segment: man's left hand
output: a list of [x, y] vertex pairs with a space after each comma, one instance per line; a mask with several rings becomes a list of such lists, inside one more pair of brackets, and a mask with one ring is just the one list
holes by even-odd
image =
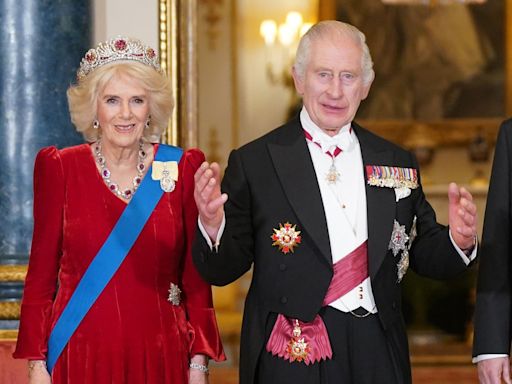
[[477, 212], [476, 205], [474, 204], [472, 195], [463, 187], [459, 188], [456, 183], [450, 183], [448, 190], [449, 206], [448, 219], [452, 238], [459, 248], [465, 251], [470, 250], [476, 245], [477, 223]]

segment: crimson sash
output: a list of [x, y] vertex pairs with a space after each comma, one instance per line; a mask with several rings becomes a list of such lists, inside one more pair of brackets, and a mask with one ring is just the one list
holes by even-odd
[[[318, 361], [332, 358], [332, 350], [325, 324], [318, 314], [313, 321], [308, 323], [288, 318], [279, 313], [266, 346], [266, 350], [274, 355], [290, 361], [303, 361], [307, 365]], [[350, 253], [333, 265], [334, 274], [323, 301], [325, 307], [352, 290], [364, 281], [368, 276], [367, 240]], [[298, 359], [292, 350], [292, 344], [297, 343], [308, 351], [303, 352]], [[299, 335], [294, 334], [298, 326], [300, 330]]]

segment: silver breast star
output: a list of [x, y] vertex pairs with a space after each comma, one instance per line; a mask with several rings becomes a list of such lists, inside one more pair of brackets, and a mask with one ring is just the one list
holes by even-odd
[[394, 219], [394, 225], [393, 230], [388, 248], [388, 249], [392, 250], [394, 257], [402, 250], [406, 249], [406, 244], [410, 237], [406, 233], [405, 226], [400, 224]]

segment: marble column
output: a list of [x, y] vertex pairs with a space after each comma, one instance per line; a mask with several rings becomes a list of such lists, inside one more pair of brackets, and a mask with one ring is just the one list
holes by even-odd
[[[32, 183], [34, 158], [41, 147], [51, 145], [61, 147], [76, 144], [83, 141], [70, 122], [65, 89], [75, 80], [75, 73], [81, 58], [90, 46], [92, 33], [91, 0], [0, 0], [0, 230], [0, 266], [11, 264], [27, 264], [32, 232]], [[5, 292], [14, 292], [18, 296], [20, 291], [11, 286]], [[9, 299], [5, 295], [0, 295], [1, 300]]]

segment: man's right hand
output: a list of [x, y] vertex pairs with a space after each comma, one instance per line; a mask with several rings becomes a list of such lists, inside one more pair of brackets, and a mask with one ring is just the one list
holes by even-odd
[[194, 198], [198, 208], [200, 221], [212, 241], [215, 242], [224, 216], [224, 204], [228, 198], [227, 194], [222, 194], [220, 187], [220, 166], [216, 163], [210, 164], [204, 161], [195, 173], [195, 181]]
[[508, 384], [512, 384], [510, 376], [510, 360], [508, 356], [506, 357], [500, 357], [483, 360], [477, 363], [478, 375], [480, 384], [501, 384], [502, 381]]

